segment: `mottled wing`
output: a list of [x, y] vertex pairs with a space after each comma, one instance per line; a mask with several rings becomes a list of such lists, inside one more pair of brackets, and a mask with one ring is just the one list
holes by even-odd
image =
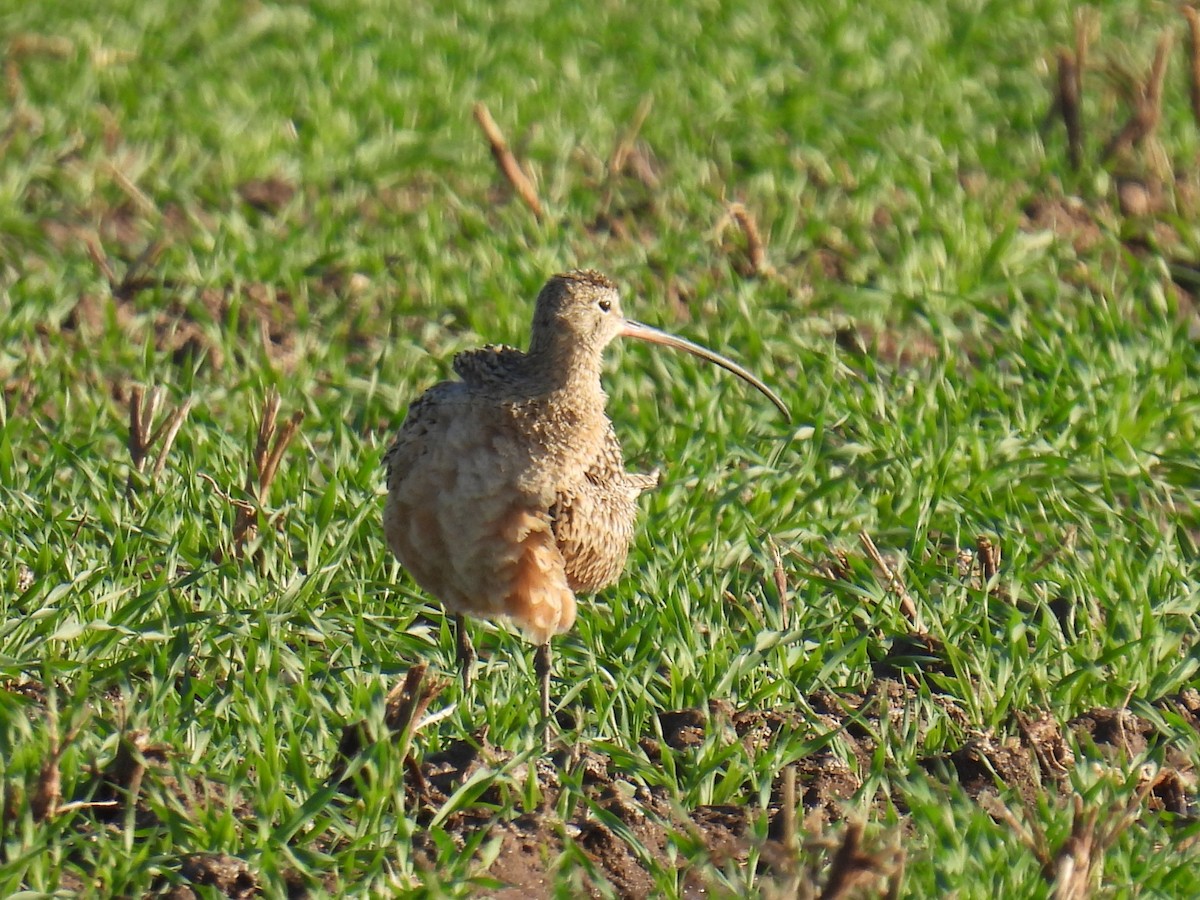
[[650, 474], [631, 473], [625, 470], [620, 446], [611, 425], [607, 422], [607, 428], [594, 456], [580, 478], [561, 488], [551, 509], [556, 537], [565, 562], [568, 582], [575, 591], [596, 591], [616, 581], [622, 573], [634, 534], [638, 496], [658, 484], [657, 472]]

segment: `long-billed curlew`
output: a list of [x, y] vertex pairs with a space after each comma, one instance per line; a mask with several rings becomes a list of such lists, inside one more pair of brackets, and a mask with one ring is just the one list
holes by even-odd
[[616, 286], [602, 274], [587, 269], [553, 276], [538, 294], [528, 351], [492, 346], [457, 354], [452, 365], [462, 380], [437, 383], [412, 404], [397, 439], [385, 457], [388, 493], [383, 522], [389, 547], [419, 585], [456, 615], [458, 656], [465, 687], [470, 684], [474, 655], [462, 616], [509, 617], [539, 646], [535, 657], [543, 721], [549, 727], [550, 638], [571, 628], [576, 616], [576, 592], [594, 592], [617, 580], [633, 537], [638, 495], [658, 484], [658, 475], [627, 472], [614, 428], [605, 411], [606, 396], [600, 382], [603, 349], [616, 337], [631, 337], [683, 349], [728, 369], [759, 389], [787, 416], [789, 411], [777, 395], [745, 369], [706, 348], [623, 317]]

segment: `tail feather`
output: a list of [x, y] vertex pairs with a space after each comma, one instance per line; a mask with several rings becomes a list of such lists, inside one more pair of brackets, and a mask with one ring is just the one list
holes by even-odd
[[539, 644], [544, 643], [554, 635], [569, 630], [576, 619], [576, 600], [567, 580], [564, 561], [548, 520], [524, 511], [516, 511], [505, 524], [506, 537], [518, 550], [513, 563], [505, 605], [506, 613], [524, 630], [531, 640]]

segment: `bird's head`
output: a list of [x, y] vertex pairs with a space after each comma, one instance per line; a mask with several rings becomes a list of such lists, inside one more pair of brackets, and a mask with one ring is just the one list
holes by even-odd
[[630, 337], [687, 351], [726, 369], [746, 381], [764, 394], [790, 419], [790, 413], [781, 399], [760, 380], [736, 363], [702, 346], [624, 317], [616, 285], [606, 276], [594, 270], [576, 270], [551, 277], [538, 295], [532, 329], [530, 354], [553, 360], [553, 365], [599, 373], [602, 350], [616, 337]]
[[608, 277], [594, 270], [576, 270], [553, 276], [545, 285], [538, 295], [532, 329], [531, 350], [546, 349], [558, 356], [566, 354], [596, 356], [620, 333], [624, 322], [617, 287]]

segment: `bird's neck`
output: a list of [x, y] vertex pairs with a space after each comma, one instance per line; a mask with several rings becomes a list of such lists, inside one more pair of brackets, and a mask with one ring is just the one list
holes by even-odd
[[600, 357], [581, 359], [579, 353], [555, 352], [555, 348], [551, 347], [532, 351], [527, 355], [529, 376], [536, 387], [534, 395], [550, 403], [575, 407], [581, 410], [596, 409], [603, 413], [606, 398], [600, 383], [601, 362]]
[[572, 457], [578, 448], [595, 442], [607, 422], [605, 408], [607, 398], [600, 383], [600, 366], [579, 366], [578, 359], [570, 360], [552, 355], [532, 353], [526, 357], [525, 382], [520, 399], [513, 405], [516, 417], [530, 422], [528, 433], [545, 446], [546, 450]]

